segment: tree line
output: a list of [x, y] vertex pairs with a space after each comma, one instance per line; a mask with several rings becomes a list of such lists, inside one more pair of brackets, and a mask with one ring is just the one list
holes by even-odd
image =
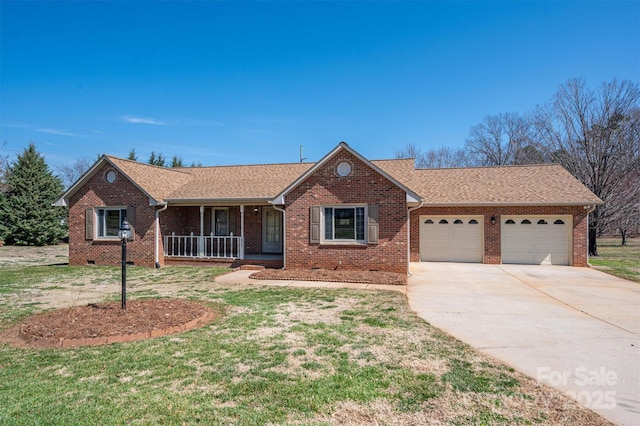
[[603, 201], [590, 215], [589, 228], [589, 254], [597, 257], [597, 237], [613, 231], [619, 232], [622, 238], [622, 246], [626, 244], [627, 234], [640, 232], [640, 90], [638, 84], [627, 80], [605, 82], [595, 90], [588, 87], [584, 79], [574, 78], [560, 85], [550, 101], [524, 114], [509, 112], [486, 116], [481, 123], [472, 126], [462, 148], [457, 149], [446, 146], [423, 150], [411, 143], [395, 152], [396, 158], [414, 158], [418, 168], [520, 165], [548, 163], [559, 163]]
[[[148, 160], [147, 159], [147, 163], [153, 165], [161, 167], [181, 168], [186, 167], [202, 167], [202, 164], [193, 162], [190, 165], [186, 166], [182, 158], [176, 155], [173, 156], [169, 162], [165, 156], [161, 153], [156, 154], [156, 151], [152, 151]], [[138, 161], [138, 157], [135, 149], [131, 149], [128, 155], [127, 159], [133, 161]]]

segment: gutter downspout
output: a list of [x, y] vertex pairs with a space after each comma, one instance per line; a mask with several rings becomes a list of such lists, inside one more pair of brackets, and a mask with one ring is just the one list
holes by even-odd
[[586, 248], [587, 252], [586, 254], [587, 264], [590, 268], [592, 266], [589, 262], [589, 225], [589, 214], [590, 214], [596, 209], [597, 205], [593, 204], [595, 205], [590, 205], [584, 206], [585, 210], [587, 210], [586, 214], [587, 228], [587, 246]]
[[282, 212], [283, 218], [282, 217], [283, 238], [283, 269], [286, 269], [286, 216], [286, 212], [284, 209], [280, 208], [273, 204], [272, 203], [273, 208], [278, 211]]
[[168, 203], [163, 203], [163, 208], [156, 210], [155, 215], [155, 243], [154, 250], [155, 264], [155, 268], [160, 268], [159, 259], [159, 243], [158, 239], [160, 235], [159, 217], [159, 213], [166, 210], [168, 207]]
[[415, 207], [411, 208], [408, 209], [408, 214], [407, 219], [408, 217], [407, 226], [408, 230], [407, 231], [408, 235], [407, 256], [407, 275], [409, 276], [413, 276], [413, 275], [410, 271], [410, 258], [411, 250], [410, 252], [411, 242], [410, 222], [411, 218], [411, 212], [418, 209], [422, 207], [425, 201], [421, 199], [419, 205]]

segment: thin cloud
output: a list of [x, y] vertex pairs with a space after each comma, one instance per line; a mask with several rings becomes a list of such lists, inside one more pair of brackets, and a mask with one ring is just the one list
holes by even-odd
[[138, 124], [146, 124], [162, 126], [166, 125], [166, 123], [162, 121], [156, 120], [151, 118], [141, 117], [130, 116], [126, 115], [121, 117], [124, 121], [131, 123]]
[[10, 122], [2, 122], [1, 124], [0, 122], [0, 127], [15, 128], [27, 128], [31, 127], [30, 125], [22, 123]]
[[38, 128], [40, 129], [35, 129], [35, 131], [49, 134], [62, 136], [77, 137], [82, 137], [82, 135], [81, 135], [64, 130], [62, 130], [51, 128]]

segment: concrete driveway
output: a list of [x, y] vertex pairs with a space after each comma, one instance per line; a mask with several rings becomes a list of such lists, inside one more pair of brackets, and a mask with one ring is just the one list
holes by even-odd
[[590, 268], [526, 265], [495, 265], [448, 263], [412, 263], [407, 295], [411, 308], [426, 321], [474, 347], [512, 366], [521, 372], [565, 392], [581, 403], [614, 423], [622, 425], [640, 425], [640, 284], [616, 278]]

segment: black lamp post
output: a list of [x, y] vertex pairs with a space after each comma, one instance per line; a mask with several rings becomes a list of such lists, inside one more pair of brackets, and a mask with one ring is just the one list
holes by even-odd
[[119, 229], [118, 235], [122, 242], [122, 257], [121, 261], [122, 275], [122, 282], [121, 305], [122, 309], [126, 309], [126, 266], [127, 268], [126, 259], [126, 245], [127, 241], [131, 236], [131, 227], [126, 219], [125, 219]]

